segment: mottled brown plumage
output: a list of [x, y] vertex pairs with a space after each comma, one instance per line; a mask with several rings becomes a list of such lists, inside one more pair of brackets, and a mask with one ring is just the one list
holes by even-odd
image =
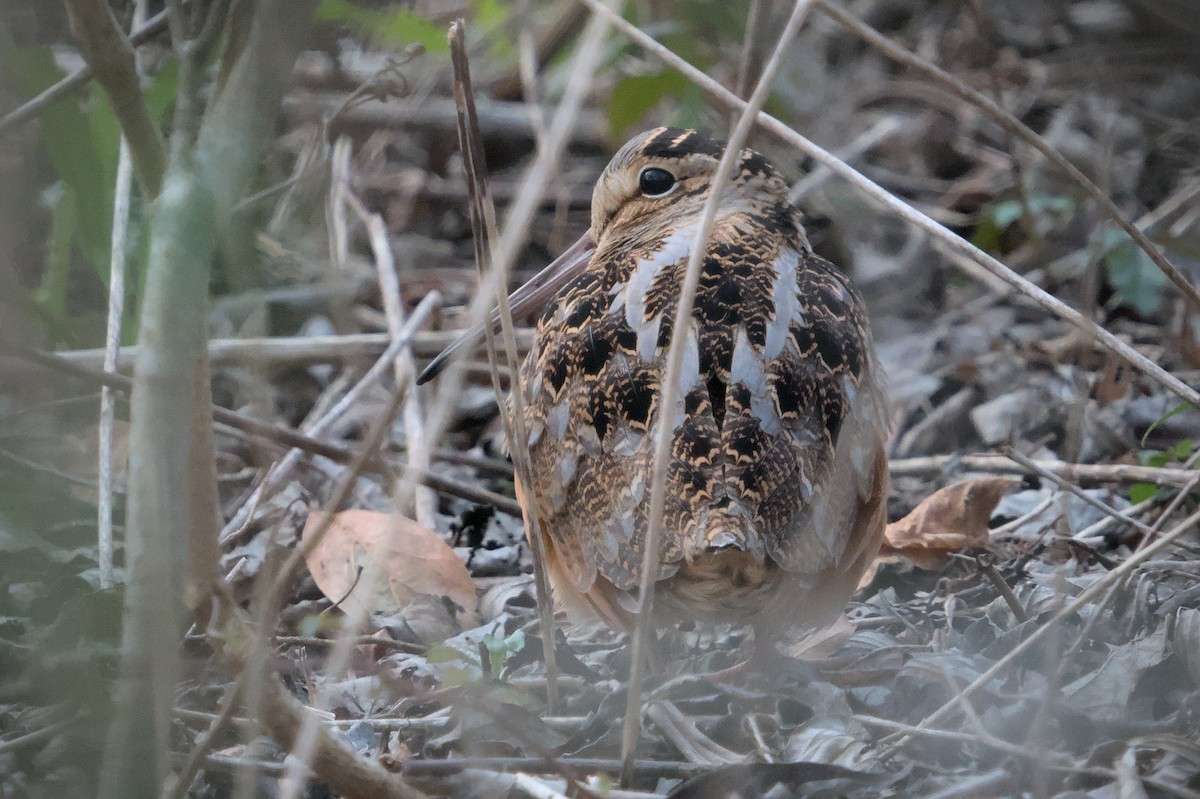
[[521, 370], [534, 485], [521, 492], [523, 508], [540, 518], [556, 593], [571, 608], [593, 611], [614, 626], [628, 629], [633, 621], [647, 522], [655, 430], [668, 421], [674, 428], [663, 539], [658, 558], [656, 622], [686, 619], [753, 623], [761, 639], [796, 623], [815, 627], [840, 613], [878, 547], [884, 523], [886, 407], [862, 300], [841, 270], [812, 252], [782, 178], [764, 157], [746, 148], [722, 197], [714, 231], [709, 239], [690, 327], [678, 403], [669, 415], [659, 407], [659, 393], [682, 276], [723, 145], [696, 131], [662, 128], [635, 137], [616, 154], [595, 186], [590, 234], [595, 250], [540, 317], [533, 347]]

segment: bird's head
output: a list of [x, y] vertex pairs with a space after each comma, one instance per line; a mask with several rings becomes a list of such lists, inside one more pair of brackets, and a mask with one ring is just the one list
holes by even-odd
[[[660, 232], [697, 221], [708, 195], [726, 144], [696, 130], [660, 127], [635, 136], [616, 153], [598, 180], [593, 193], [590, 236], [600, 247], [614, 237], [644, 239]], [[787, 207], [787, 186], [772, 164], [758, 152], [744, 148], [728, 184], [724, 189], [719, 213], [741, 212], [748, 213]]]
[[[698, 131], [666, 127], [653, 129], [632, 138], [612, 158], [594, 188], [590, 229], [544, 270], [509, 296], [514, 317], [539, 309], [592, 263], [603, 261], [615, 252], [636, 252], [686, 226], [698, 223], [726, 144]], [[775, 168], [763, 155], [745, 148], [722, 195], [717, 220], [738, 213], [768, 233], [803, 237], [797, 213], [787, 199], [787, 186]], [[475, 325], [435, 359], [420, 376], [417, 383], [425, 382], [438, 373], [454, 352], [484, 336], [484, 324]], [[498, 329], [499, 315], [492, 318], [491, 326]]]

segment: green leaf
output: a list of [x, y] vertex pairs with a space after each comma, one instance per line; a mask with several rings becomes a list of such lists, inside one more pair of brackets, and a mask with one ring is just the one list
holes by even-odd
[[1098, 251], [1107, 272], [1109, 282], [1119, 293], [1124, 301], [1143, 315], [1153, 315], [1160, 309], [1162, 301], [1161, 290], [1166, 286], [1168, 279], [1143, 250], [1139, 247], [1122, 231], [1106, 227], [1092, 240], [1093, 252]]
[[1135, 483], [1129, 487], [1128, 495], [1130, 502], [1136, 505], [1153, 498], [1158, 491], [1158, 486], [1153, 483]]
[[504, 641], [505, 648], [508, 653], [513, 654], [518, 653], [524, 649], [526, 642], [526, 637], [524, 631], [518, 629], [508, 636]]
[[608, 115], [611, 134], [615, 137], [620, 137], [626, 129], [642, 120], [645, 115], [665, 98], [682, 94], [689, 84], [682, 74], [670, 68], [654, 73], [624, 77], [615, 87], [609, 100]]
[[1066, 223], [1075, 212], [1077, 205], [1073, 196], [1036, 194], [1028, 197], [1024, 205], [1020, 199], [1007, 199], [994, 202], [982, 209], [979, 221], [971, 239], [976, 246], [989, 252], [994, 252], [999, 248], [1002, 235], [1014, 224], [1021, 219], [1027, 207], [1029, 214], [1039, 222], [1050, 216], [1049, 223], [1056, 224]]
[[1153, 431], [1173, 417], [1186, 410], [1192, 407], [1190, 404], [1185, 402], [1175, 407], [1154, 421], [1146, 430], [1141, 440], [1141, 446], [1145, 447], [1149, 436], [1153, 433]]
[[482, 641], [489, 654], [490, 672], [499, 677], [503, 676], [504, 665], [510, 655], [518, 653], [524, 648], [526, 641], [524, 631], [518, 630], [504, 638], [489, 634], [483, 636]]
[[387, 44], [401, 48], [414, 43], [422, 45], [430, 52], [445, 52], [449, 50], [446, 28], [401, 8], [383, 10], [360, 7], [346, 0], [321, 0], [317, 13], [317, 19], [341, 23], [381, 44]]
[[149, 81], [144, 90], [144, 98], [151, 117], [155, 122], [161, 126], [165, 125], [167, 113], [174, 105], [178, 87], [179, 65], [177, 59], [169, 59], [162, 67]]
[[461, 667], [452, 666], [439, 669], [439, 673], [441, 684], [443, 688], [452, 688], [461, 686], [476, 682], [480, 679], [481, 675], [477, 668]]
[[[41, 143], [63, 182], [75, 195], [79, 207], [75, 243], [99, 276], [107, 282], [111, 236], [112, 207], [119, 136], [119, 126], [107, 101], [94, 86], [84, 98], [66, 97], [49, 104], [40, 111], [39, 116], [43, 124]], [[17, 89], [31, 97], [63, 77], [48, 48], [26, 48], [6, 53], [3, 60], [8, 73], [17, 77]]]
[[1166, 465], [1170, 458], [1168, 453], [1160, 450], [1143, 450], [1138, 453], [1137, 459], [1140, 465], [1156, 468], [1160, 468]]
[[465, 653], [455, 648], [441, 644], [437, 644], [430, 647], [425, 656], [426, 661], [431, 664], [440, 664], [453, 662], [457, 661], [466, 663], [477, 668], [479, 664], [478, 660], [470, 657]]
[[516, 58], [515, 37], [502, 29], [503, 24], [509, 19], [510, 10], [506, 5], [498, 0], [477, 0], [473, 3], [474, 11], [471, 21], [470, 32], [483, 38], [491, 55], [506, 62], [515, 63]]

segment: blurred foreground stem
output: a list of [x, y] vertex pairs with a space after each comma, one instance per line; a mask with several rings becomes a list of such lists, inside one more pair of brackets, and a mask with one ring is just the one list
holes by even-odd
[[125, 547], [128, 578], [123, 622], [122, 665], [115, 691], [116, 717], [112, 723], [102, 774], [102, 798], [155, 796], [168, 771], [168, 735], [179, 668], [178, 637], [185, 611], [182, 592], [188, 548], [188, 466], [194, 398], [194, 380], [205, 352], [205, 327], [209, 270], [214, 248], [213, 197], [190, 165], [173, 164], [164, 182], [153, 219], [151, 250], [139, 336], [140, 349], [131, 398], [130, 475]]
[[[249, 227], [232, 209], [251, 190], [275, 126], [275, 117], [295, 59], [305, 39], [316, 0], [266, 0], [239, 4], [233, 16], [237, 31], [224, 49], [219, 81], [202, 119], [196, 121], [199, 67], [223, 26], [226, 4], [219, 1], [208, 7], [208, 16], [190, 31], [178, 7], [173, 7], [172, 41], [183, 68], [175, 122], [169, 164], [153, 210], [150, 251], [131, 404], [130, 470], [126, 535], [127, 584], [124, 609], [121, 669], [115, 688], [115, 709], [100, 777], [99, 796], [109, 799], [157, 797], [169, 772], [173, 700], [180, 671], [180, 641], [189, 607], [203, 621], [216, 567], [215, 478], [208, 421], [212, 409], [207, 377], [207, 316], [209, 279], [214, 260], [219, 254], [228, 269], [245, 269], [253, 252], [237, 248], [232, 230]], [[104, 85], [115, 105], [138, 108], [142, 97], [123, 96], [139, 90], [126, 82], [113, 99], [114, 83]]]

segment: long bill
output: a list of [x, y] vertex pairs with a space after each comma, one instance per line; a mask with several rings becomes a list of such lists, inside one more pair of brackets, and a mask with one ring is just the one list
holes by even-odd
[[[536, 275], [508, 296], [513, 318], [521, 317], [540, 309], [569, 281], [583, 272], [596, 248], [596, 244], [589, 230], [556, 259]], [[417, 378], [417, 385], [427, 383], [443, 371], [461, 349], [473, 350], [485, 337], [485, 323], [479, 323], [469, 328], [457, 339], [433, 359]], [[490, 324], [493, 331], [500, 331], [500, 313], [496, 309], [492, 314]]]

